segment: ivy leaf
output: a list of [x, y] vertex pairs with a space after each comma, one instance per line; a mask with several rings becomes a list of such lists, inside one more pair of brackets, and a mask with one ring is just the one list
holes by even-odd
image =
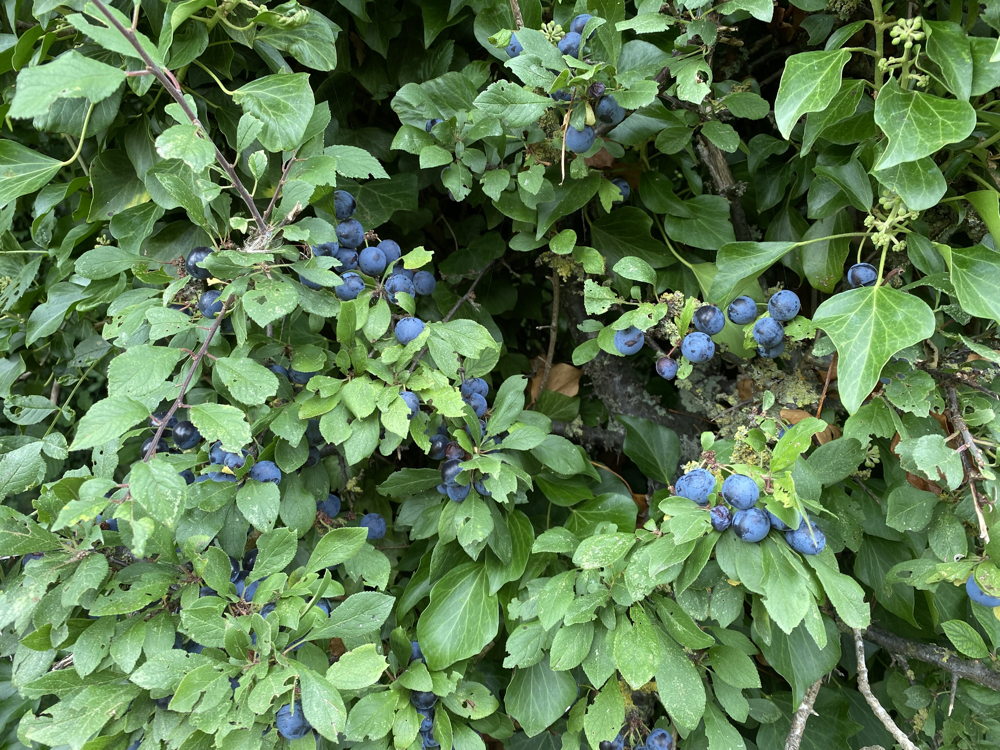
[[951, 258], [951, 279], [963, 310], [977, 317], [992, 319], [1000, 322], [1000, 253], [981, 244], [970, 248], [952, 248], [950, 252]]
[[969, 39], [962, 27], [953, 22], [931, 21], [925, 20], [923, 24], [927, 31], [926, 51], [929, 58], [938, 65], [947, 88], [957, 99], [966, 101], [970, 98], [973, 79], [973, 60]]
[[824, 301], [814, 314], [813, 322], [831, 337], [839, 353], [838, 368], [838, 384], [842, 401], [849, 412], [854, 413], [876, 385], [882, 369], [891, 356], [903, 349], [931, 336], [935, 329], [934, 314], [924, 301], [912, 295], [884, 286], [849, 290]]
[[59, 170], [62, 165], [59, 161], [40, 154], [12, 140], [4, 139], [0, 141], [0, 206], [4, 206], [19, 197], [32, 192], [46, 185]]
[[804, 114], [824, 111], [842, 86], [842, 72], [851, 55], [845, 50], [809, 52], [794, 55], [786, 61], [774, 107], [776, 123], [782, 136], [787, 139], [798, 120]]
[[907, 207], [912, 210], [923, 211], [936, 206], [947, 190], [947, 184], [941, 170], [931, 158], [925, 157], [914, 161], [905, 162], [886, 169], [876, 170], [871, 172], [885, 188], [899, 195]]
[[[530, 667], [516, 669], [506, 692], [504, 702], [506, 710], [520, 724], [527, 737], [533, 737], [539, 734], [558, 719], [572, 705], [577, 695], [576, 680], [569, 671], [552, 671], [547, 654], [542, 660]], [[425, 612], [417, 624], [421, 623], [426, 616]]]
[[795, 242], [731, 242], [722, 246], [718, 253], [716, 260], [718, 272], [712, 281], [709, 294], [710, 300], [723, 307], [729, 303], [736, 287], [745, 279], [754, 278], [796, 247]]
[[258, 136], [259, 141], [268, 151], [275, 152], [294, 149], [300, 145], [313, 112], [315, 101], [308, 73], [276, 73], [250, 82], [233, 92], [233, 101], [261, 122], [263, 126]]
[[666, 484], [670, 483], [676, 471], [680, 456], [680, 444], [676, 433], [671, 429], [647, 419], [617, 414], [616, 419], [626, 427], [626, 434], [623, 450], [626, 455], [633, 460], [644, 474], [654, 480]]
[[945, 146], [962, 140], [969, 136], [975, 127], [976, 115], [974, 108], [966, 101], [949, 100], [919, 92], [901, 90], [896, 79], [892, 79], [884, 85], [876, 100], [874, 113], [875, 121], [888, 138], [889, 144], [875, 165], [874, 170], [883, 170], [905, 162], [913, 161], [933, 155]]
[[498, 619], [497, 596], [489, 594], [487, 573], [484, 565], [470, 562], [459, 566], [447, 573], [431, 588], [429, 605], [421, 614], [417, 624], [418, 638], [426, 658], [428, 667], [431, 671], [443, 669], [458, 661], [478, 654], [497, 633]]
[[18, 75], [8, 115], [14, 118], [29, 118], [45, 115], [56, 100], [81, 98], [89, 100], [92, 105], [112, 95], [126, 79], [124, 71], [80, 54], [73, 50], [46, 64], [23, 68]]

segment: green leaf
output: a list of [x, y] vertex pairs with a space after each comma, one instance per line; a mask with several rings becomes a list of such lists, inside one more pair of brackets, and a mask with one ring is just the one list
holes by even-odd
[[247, 112], [257, 118], [263, 125], [258, 138], [264, 147], [271, 152], [295, 149], [300, 145], [313, 112], [315, 101], [308, 73], [276, 73], [250, 82], [233, 92], [233, 100]]
[[591, 747], [599, 747], [601, 742], [614, 740], [625, 720], [625, 708], [623, 696], [617, 679], [609, 679], [595, 697], [593, 703], [588, 708], [584, 721], [584, 728], [587, 739]]
[[972, 133], [976, 122], [975, 109], [966, 101], [949, 100], [919, 92], [902, 90], [895, 79], [890, 79], [883, 87], [876, 100], [874, 113], [875, 121], [888, 138], [889, 144], [874, 166], [874, 170], [884, 170], [902, 163], [913, 161], [936, 154], [946, 145], [963, 140]]
[[563, 715], [576, 699], [577, 693], [576, 681], [570, 672], [552, 670], [547, 656], [538, 663], [528, 668], [520, 668], [515, 671], [505, 694], [504, 704], [507, 711], [519, 724], [529, 738], [538, 735]]
[[676, 433], [671, 429], [644, 418], [619, 415], [615, 418], [626, 427], [626, 435], [623, 448], [624, 453], [636, 463], [639, 468], [647, 477], [664, 484], [669, 484], [674, 477], [680, 457], [680, 444]]
[[693, 218], [688, 219], [666, 214], [662, 219], [668, 236], [675, 241], [695, 247], [711, 250], [717, 250], [728, 243], [732, 243], [735, 239], [734, 231], [730, 219], [730, 209], [728, 201], [723, 196], [713, 195], [700, 195], [685, 201], [685, 206], [693, 213]]
[[951, 620], [940, 623], [942, 628], [949, 639], [962, 654], [973, 659], [986, 659], [989, 655], [989, 650], [979, 633], [970, 625], [966, 622], [961, 620]]
[[129, 488], [133, 498], [145, 508], [146, 512], [169, 528], [173, 528], [185, 508], [186, 492], [186, 481], [179, 475], [176, 468], [161, 458], [156, 458], [148, 463], [139, 462], [133, 465], [129, 482]]
[[336, 145], [325, 148], [324, 154], [335, 157], [337, 174], [354, 179], [366, 179], [370, 177], [377, 179], [388, 179], [389, 176], [376, 158], [362, 148], [343, 145]]
[[732, 242], [722, 246], [718, 253], [716, 260], [718, 271], [712, 282], [709, 296], [712, 302], [724, 307], [730, 302], [736, 288], [744, 279], [754, 278], [785, 255], [795, 249], [796, 244], [792, 242]]
[[201, 172], [215, 161], [215, 150], [210, 140], [201, 136], [199, 128], [193, 125], [174, 125], [163, 132], [156, 140], [156, 151], [165, 159], [181, 159], [196, 172]]
[[648, 263], [640, 258], [632, 256], [627, 256], [616, 262], [613, 268], [613, 272], [627, 279], [640, 281], [651, 284], [656, 284], [656, 272]]
[[619, 616], [618, 623], [614, 633], [614, 647], [615, 661], [622, 676], [634, 691], [649, 682], [660, 665], [661, 659], [660, 643], [655, 630], [641, 606], [633, 605], [629, 613], [631, 624], [623, 615]]
[[925, 157], [914, 161], [905, 162], [893, 167], [876, 171], [872, 173], [885, 188], [898, 194], [908, 208], [912, 210], [923, 211], [936, 206], [947, 190], [947, 184], [940, 169], [931, 158]]
[[714, 120], [710, 120], [703, 125], [702, 130], [702, 134], [710, 141], [723, 151], [729, 153], [733, 153], [738, 149], [740, 141], [739, 135], [731, 125]]
[[98, 402], [83, 415], [78, 424], [76, 434], [69, 450], [80, 450], [106, 444], [117, 439], [136, 424], [146, 419], [151, 412], [141, 403], [125, 396], [109, 397]]
[[459, 566], [447, 573], [431, 588], [429, 605], [422, 613], [417, 624], [418, 639], [426, 657], [428, 668], [433, 671], [443, 669], [458, 661], [478, 654], [497, 633], [498, 617], [497, 596], [489, 594], [488, 576], [484, 565], [470, 562]]
[[675, 723], [690, 730], [697, 726], [706, 709], [706, 695], [701, 675], [682, 648], [663, 632], [658, 632], [660, 643], [661, 660], [655, 676], [658, 694], [661, 702]]
[[130, 349], [112, 360], [108, 368], [108, 392], [113, 397], [124, 396], [139, 399], [157, 392], [173, 371], [177, 364], [185, 355], [178, 349], [158, 346], [142, 345]]
[[21, 196], [32, 192], [48, 184], [62, 166], [60, 162], [31, 150], [14, 141], [4, 138], [0, 143], [0, 206], [5, 206], [13, 200]]
[[719, 748], [725, 748], [729, 750], [745, 750], [746, 746], [745, 741], [736, 728], [732, 726], [724, 714], [713, 704], [708, 704], [705, 716], [705, 730], [708, 740], [710, 749]]
[[939, 66], [945, 84], [949, 91], [958, 99], [966, 101], [970, 98], [973, 79], [973, 59], [969, 39], [962, 27], [955, 23], [949, 22], [924, 20], [923, 25], [927, 32], [926, 52], [929, 58]]
[[46, 114], [53, 103], [58, 99], [84, 98], [95, 104], [112, 95], [126, 79], [124, 71], [80, 54], [74, 49], [46, 64], [23, 68], [18, 75], [8, 115], [14, 118], [30, 118]]
[[278, 380], [272, 372], [254, 360], [244, 357], [225, 357], [217, 360], [214, 366], [222, 381], [233, 396], [242, 403], [249, 405], [263, 404], [267, 398], [276, 395], [278, 388]]
[[20, 447], [3, 455], [0, 459], [0, 497], [5, 497], [23, 492], [43, 482], [47, 466], [41, 455], [43, 444], [39, 442], [34, 442]]
[[955, 490], [962, 483], [964, 470], [959, 454], [949, 446], [943, 435], [932, 434], [913, 438], [903, 439], [896, 447], [903, 468], [933, 482], [942, 483], [950, 490]]
[[775, 670], [791, 684], [793, 705], [799, 705], [806, 691], [812, 684], [835, 668], [841, 656], [841, 641], [835, 625], [829, 618], [824, 617], [823, 622], [827, 635], [827, 645], [820, 649], [804, 625], [797, 627], [788, 635], [772, 627], [770, 644], [756, 637], [756, 631], [752, 631], [764, 657]]
[[775, 120], [782, 137], [788, 139], [794, 126], [803, 114], [824, 111], [842, 86], [842, 72], [851, 55], [847, 50], [800, 53], [789, 57], [786, 61], [774, 106]]
[[[20, 520], [13, 518], [6, 518], [0, 524], [0, 555], [8, 555], [13, 556], [39, 552], [45, 552], [62, 548], [62, 539], [58, 536], [43, 528], [31, 519]], [[3, 462], [0, 461], [0, 483], [9, 475], [3, 472]], [[1, 489], [0, 494], [5, 494]]]
[[304, 66], [320, 71], [333, 71], [337, 65], [337, 49], [336, 45], [339, 27], [314, 9], [308, 9], [308, 22], [301, 27], [286, 29], [279, 26], [266, 26], [257, 32], [256, 39], [288, 53]]
[[513, 128], [523, 128], [533, 123], [552, 106], [551, 98], [536, 94], [510, 81], [496, 81], [476, 97], [474, 104], [477, 109], [484, 113], [501, 119]]
[[855, 579], [840, 572], [835, 558], [830, 553], [814, 556], [805, 556], [806, 560], [816, 573], [831, 603], [835, 608], [839, 617], [851, 628], [866, 629], [871, 623], [871, 607], [865, 603], [865, 592]]
[[950, 253], [951, 257], [951, 279], [963, 310], [974, 316], [1000, 321], [1000, 253], [980, 244], [969, 248], [952, 248]]
[[366, 644], [344, 654], [329, 669], [327, 676], [331, 684], [338, 689], [347, 690], [358, 690], [375, 684], [381, 675], [387, 668], [388, 664], [384, 656], [377, 652], [374, 644]]
[[509, 430], [520, 415], [524, 407], [527, 379], [522, 376], [511, 376], [503, 382], [497, 392], [493, 405], [492, 415], [489, 420], [487, 429], [489, 434], [496, 434]]
[[199, 404], [192, 407], [189, 412], [190, 419], [205, 439], [210, 442], [220, 439], [224, 450], [238, 453], [245, 446], [251, 442], [250, 428], [242, 411], [234, 406], [219, 404]]
[[258, 482], [253, 481], [245, 483], [238, 488], [236, 499], [237, 507], [246, 519], [256, 529], [262, 531], [269, 531], [278, 517], [280, 506], [280, 491], [277, 485], [270, 482]]
[[375, 740], [385, 736], [392, 727], [396, 703], [396, 694], [392, 691], [383, 691], [364, 696], [351, 707], [345, 731], [348, 740], [360, 741], [367, 738]]
[[599, 534], [586, 539], [576, 547], [573, 557], [573, 564], [582, 569], [593, 569], [610, 566], [625, 556], [635, 542], [634, 534], [614, 533], [608, 534]]
[[395, 601], [391, 596], [371, 591], [365, 591], [351, 595], [332, 612], [329, 620], [316, 628], [308, 637], [312, 640], [320, 640], [333, 637], [344, 638], [355, 638], [377, 632], [387, 619]]
[[814, 314], [813, 322], [831, 337], [839, 353], [838, 368], [838, 383], [842, 402], [850, 413], [854, 413], [876, 385], [882, 369], [891, 356], [903, 349], [931, 336], [935, 328], [934, 314], [922, 299], [886, 286], [850, 290], [839, 294], [823, 302]]

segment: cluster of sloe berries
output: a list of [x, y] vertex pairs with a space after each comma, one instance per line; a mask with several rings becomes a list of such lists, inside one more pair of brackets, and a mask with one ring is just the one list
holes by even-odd
[[[644, 744], [642, 743], [633, 745], [632, 750], [674, 750], [674, 740], [672, 735], [667, 730], [660, 728], [654, 728], [647, 737]], [[624, 750], [624, 734], [620, 732], [612, 741], [601, 741], [599, 744], [599, 750]]]
[[[433, 737], [433, 723], [435, 708], [438, 698], [432, 691], [424, 691], [410, 690], [410, 701], [422, 719], [419, 730], [423, 750], [439, 749], [440, 745]], [[410, 663], [417, 661], [426, 663], [423, 653], [417, 641], [411, 641], [411, 648]]]
[[[772, 513], [756, 505], [760, 497], [759, 487], [751, 477], [741, 474], [731, 474], [723, 483], [721, 491], [722, 498], [734, 509], [734, 513], [725, 505], [720, 504], [710, 508], [711, 522], [714, 529], [721, 532], [731, 527], [737, 538], [748, 543], [757, 543], [763, 540], [772, 529], [784, 533], [786, 542], [796, 551], [808, 555], [818, 555], [825, 547], [825, 535], [817, 525], [804, 523], [801, 515], [794, 529]], [[715, 476], [705, 468], [697, 468], [683, 474], [675, 484], [674, 491], [677, 496], [689, 499], [701, 506], [707, 506], [716, 484]]]
[[[459, 484], [458, 477], [462, 471], [461, 462], [466, 459], [465, 449], [457, 442], [449, 441], [447, 426], [443, 423], [431, 438], [430, 459], [443, 461], [440, 466], [442, 481], [437, 488], [440, 494], [448, 496], [452, 501], [460, 503], [466, 499], [473, 487], [482, 497], [488, 497], [492, 494], [483, 484], [489, 475], [475, 476], [470, 484]], [[486, 428], [485, 416], [489, 407], [486, 398], [489, 392], [489, 386], [484, 379], [476, 377], [464, 380], [459, 388], [464, 400], [479, 418], [480, 438], [485, 434]], [[471, 437], [475, 438], [466, 425], [465, 430]]]
[[[384, 282], [383, 287], [390, 302], [396, 304], [398, 293], [405, 293], [412, 297], [430, 295], [436, 287], [436, 278], [429, 272], [404, 269], [399, 262], [402, 253], [399, 243], [390, 239], [381, 240], [377, 245], [367, 245], [364, 228], [358, 220], [352, 217], [356, 209], [356, 200], [349, 192], [339, 190], [334, 193], [337, 241], [320, 244], [312, 248], [313, 255], [334, 257], [338, 260], [337, 271], [344, 272], [341, 279], [344, 283], [333, 290], [342, 301], [354, 300], [365, 289], [365, 281], [355, 270], [375, 279], [382, 277], [388, 267], [392, 269]], [[302, 279], [307, 287], [318, 289], [322, 287]]]
[[[591, 85], [589, 93], [594, 100], [593, 110], [595, 118], [600, 122], [610, 126], [616, 126], [625, 119], [626, 113], [611, 94], [605, 94], [605, 85], [598, 82]], [[585, 40], [583, 36], [587, 23], [593, 17], [589, 14], [581, 14], [574, 17], [570, 23], [569, 30], [558, 42], [556, 46], [561, 54], [580, 59], [589, 37]], [[575, 153], [583, 153], [589, 151], [595, 142], [596, 132], [592, 126], [585, 124], [581, 130], [569, 125], [565, 133], [564, 140], [566, 149]], [[523, 51], [523, 46], [513, 33], [505, 53], [511, 58], [519, 56]], [[571, 102], [574, 97], [572, 92], [566, 89], [560, 89], [550, 95], [557, 102]], [[626, 183], [625, 187], [620, 186], [625, 200], [628, 196]]]
[[[748, 296], [737, 297], [728, 307], [727, 312], [730, 321], [735, 325], [744, 326], [756, 321], [753, 328], [753, 336], [758, 345], [758, 355], [767, 358], [777, 358], [785, 349], [783, 322], [791, 320], [799, 313], [802, 306], [798, 297], [793, 291], [783, 290], [772, 296], [768, 303], [768, 316], [763, 316], [758, 319], [756, 302]], [[685, 335], [681, 342], [680, 349], [684, 357], [694, 364], [709, 361], [715, 355], [715, 343], [711, 337], [721, 332], [725, 325], [725, 316], [719, 307], [711, 304], [703, 304], [693, 314], [692, 323], [696, 330]], [[634, 325], [614, 333], [614, 345], [622, 355], [636, 354], [643, 346], [645, 338], [643, 332]], [[670, 381], [676, 376], [679, 366], [678, 362], [668, 354], [657, 359], [656, 372], [660, 377]]]

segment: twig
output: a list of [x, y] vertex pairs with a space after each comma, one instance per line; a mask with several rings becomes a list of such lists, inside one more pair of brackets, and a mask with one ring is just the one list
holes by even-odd
[[226, 173], [250, 212], [260, 233], [265, 236], [268, 231], [267, 224], [259, 212], [250, 195], [236, 173], [233, 165], [228, 162], [212, 139], [208, 137], [207, 131], [190, 107], [181, 90], [179, 83], [171, 72], [160, 67], [154, 62], [139, 42], [134, 31], [123, 26], [109, 10], [102, 0], [93, 0], [95, 6], [107, 19], [110, 25], [120, 32], [136, 51], [154, 77], [158, 80], [180, 107], [192, 124], [199, 129], [203, 138], [212, 144], [217, 162]]
[[[455, 304], [447, 314], [443, 318], [441, 322], [448, 322], [451, 318], [458, 310], [472, 295], [476, 286], [485, 274], [493, 266], [493, 261], [490, 261], [479, 273], [472, 282], [469, 288], [465, 293]], [[414, 372], [422, 356], [429, 350], [426, 346], [417, 353], [409, 370], [410, 374]]]
[[950, 385], [947, 389], [948, 405], [946, 411], [954, 427], [962, 436], [964, 446], [969, 450], [961, 452], [962, 461], [969, 470], [969, 486], [973, 499], [975, 511], [979, 525], [980, 536], [987, 545], [990, 541], [988, 528], [983, 515], [981, 502], [975, 484], [982, 476], [981, 472], [986, 466], [981, 450], [977, 445], [962, 415], [956, 389]]
[[226, 313], [226, 308], [233, 299], [232, 296], [224, 302], [222, 311], [216, 316], [204, 342], [192, 359], [192, 365], [188, 374], [180, 388], [180, 392], [160, 423], [150, 446], [142, 460], [145, 463], [151, 460], [156, 454], [156, 448], [171, 418], [181, 405], [187, 390], [202, 358], [206, 355], [209, 346]]
[[785, 750], [799, 750], [806, 724], [810, 715], [817, 715], [813, 708], [822, 684], [822, 678], [814, 683], [806, 692], [802, 702], [792, 719], [790, 730], [785, 743]]
[[828, 389], [831, 379], [833, 369], [836, 365], [838, 356], [838, 352], [834, 352], [827, 372], [823, 388], [816, 413], [816, 418], [819, 419], [822, 411]]
[[265, 222], [269, 221], [273, 210], [281, 193], [283, 187], [287, 181], [291, 166], [295, 163], [297, 150], [294, 150], [284, 167], [278, 184], [267, 208], [263, 216]]
[[959, 678], [957, 674], [953, 674], [951, 687], [950, 694], [950, 698], [948, 712], [948, 716], [952, 715], [955, 702], [958, 682]]
[[862, 632], [855, 627], [852, 631], [854, 636], [858, 675], [858, 686], [860, 691], [876, 716], [904, 750], [920, 750], [895, 723], [889, 714], [880, 703], [870, 687], [864, 649], [864, 640]]
[[[547, 385], [551, 371], [557, 340], [560, 297], [560, 276], [558, 270], [553, 270], [552, 279], [553, 290], [552, 309], [549, 343], [544, 365], [542, 377], [538, 394], [540, 395], [545, 389]], [[532, 406], [536, 400], [533, 398]]]
[[[561, 175], [560, 186], [565, 182], [565, 164], [566, 146], [565, 141], [571, 117], [573, 100], [571, 99], [569, 104], [569, 108], [564, 118], [562, 129], [562, 139], [560, 159]], [[575, 92], [573, 96], [575, 97]]]
[[523, 27], [523, 20], [520, 8], [519, 7], [518, 0], [510, 0], [510, 4], [514, 19], [515, 29], [518, 30]]
[[744, 210], [740, 198], [740, 191], [737, 187], [727, 160], [719, 148], [713, 143], [702, 136], [698, 136], [695, 146], [700, 159], [704, 163], [710, 174], [718, 194], [726, 198], [730, 205], [730, 214], [736, 239], [740, 241], [750, 241], [752, 237]]

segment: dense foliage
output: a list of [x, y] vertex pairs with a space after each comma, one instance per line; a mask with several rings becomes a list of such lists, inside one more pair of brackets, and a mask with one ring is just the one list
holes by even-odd
[[315, 747], [561, 750], [999, 747], [1000, 521], [998, 510], [1000, 235], [1000, 4], [823, 0], [634, 0], [345, 0], [265, 7], [246, 0], [8, 0], [0, 5], [0, 398], [0, 632], [3, 745], [97, 750]]

